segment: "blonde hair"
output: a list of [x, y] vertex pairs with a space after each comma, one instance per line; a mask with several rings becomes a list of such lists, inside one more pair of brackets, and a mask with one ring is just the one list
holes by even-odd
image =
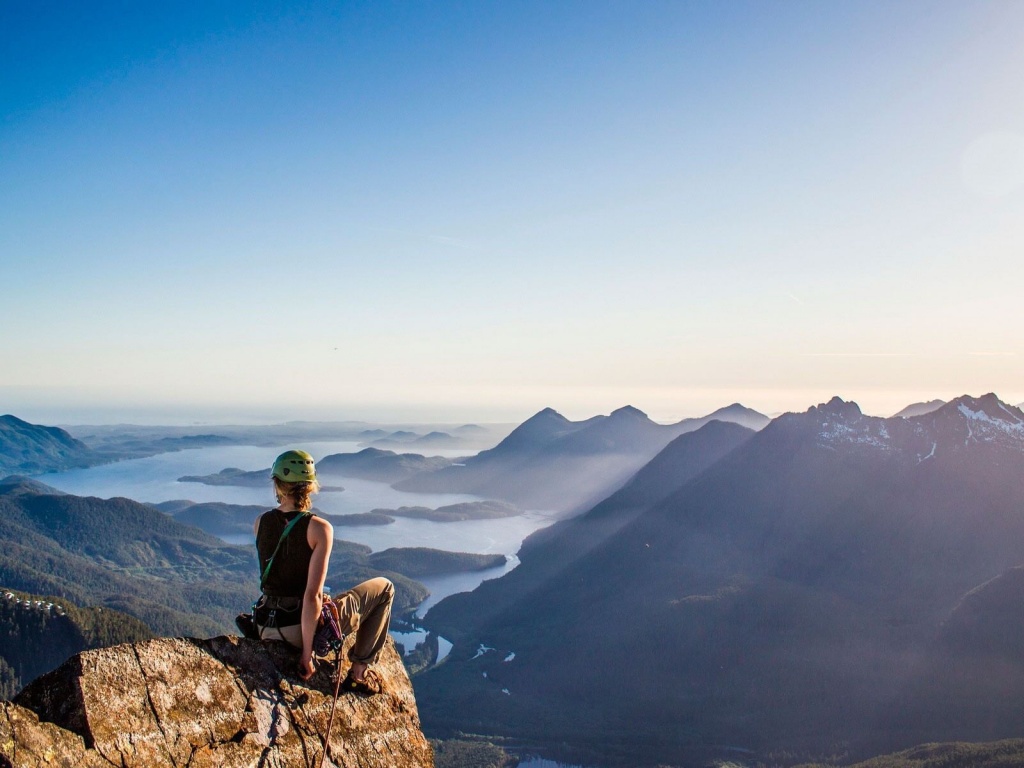
[[312, 496], [320, 490], [320, 486], [316, 480], [305, 482], [286, 482], [274, 477], [273, 479], [276, 497], [279, 502], [289, 499], [298, 511], [309, 511], [312, 507]]

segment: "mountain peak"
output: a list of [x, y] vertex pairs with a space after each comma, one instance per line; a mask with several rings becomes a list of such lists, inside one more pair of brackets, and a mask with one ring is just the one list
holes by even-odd
[[809, 409], [808, 413], [813, 413], [836, 417], [842, 419], [857, 418], [863, 415], [859, 405], [853, 401], [845, 401], [837, 395], [831, 398], [828, 402], [814, 406]]
[[520, 450], [535, 450], [569, 431], [579, 428], [581, 424], [572, 422], [551, 407], [546, 407], [529, 418], [518, 426], [494, 448], [480, 453], [480, 457], [490, 457]]
[[924, 415], [933, 411], [937, 410], [947, 403], [940, 399], [934, 399], [930, 401], [914, 403], [907, 406], [892, 416], [895, 418], [907, 418]]
[[930, 415], [934, 417], [937, 422], [941, 420], [948, 424], [958, 425], [957, 431], [967, 431], [963, 436], [964, 442], [1003, 442], [1008, 439], [1015, 443], [1024, 442], [1024, 411], [1014, 406], [1004, 403], [992, 392], [979, 397], [964, 395], [956, 398]]
[[375, 457], [392, 456], [397, 455], [394, 451], [386, 450], [370, 446], [361, 450], [356, 455], [367, 457]]
[[557, 411], [550, 407], [546, 407], [519, 425], [513, 433], [524, 429], [530, 431], [537, 428], [544, 429], [561, 428], [573, 423]]
[[715, 413], [725, 413], [738, 412], [747, 413], [754, 411], [738, 402], [735, 402], [727, 406], [718, 409]]
[[772, 422], [779, 422], [781, 429], [795, 424], [800, 431], [813, 436], [818, 445], [835, 451], [844, 446], [851, 446], [859, 450], [878, 450], [889, 451], [894, 449], [893, 437], [888, 420], [864, 415], [856, 402], [844, 400], [836, 395], [829, 402], [810, 407], [804, 414], [788, 414]]
[[975, 397], [965, 394], [952, 400], [947, 406], [952, 406], [962, 413], [969, 411], [976, 413], [983, 413], [991, 418], [1018, 423], [1021, 419], [1022, 415], [1016, 407], [1003, 403], [995, 393], [988, 393], [979, 397]]
[[735, 423], [756, 431], [764, 428], [772, 420], [758, 411], [751, 409], [737, 402], [727, 406], [722, 407], [707, 415], [698, 419], [688, 419], [681, 423], [694, 421], [704, 423], [714, 420]]
[[626, 418], [633, 418], [637, 419], [648, 420], [647, 414], [640, 410], [630, 405], [626, 405], [611, 412], [608, 418], [615, 418], [619, 419]]

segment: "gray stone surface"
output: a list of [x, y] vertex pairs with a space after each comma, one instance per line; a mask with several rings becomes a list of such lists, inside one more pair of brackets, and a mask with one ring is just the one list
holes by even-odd
[[[207, 639], [165, 638], [80, 653], [53, 672], [34, 681], [0, 711], [0, 766], [122, 766], [126, 768], [218, 768], [318, 766], [330, 711], [333, 689], [328, 663], [306, 684], [296, 676], [295, 652], [281, 643], [263, 643], [230, 637]], [[432, 750], [422, 734], [411, 683], [390, 640], [375, 668], [382, 690], [377, 696], [341, 695], [325, 765], [340, 768], [433, 768]], [[349, 663], [342, 661], [342, 675]]]

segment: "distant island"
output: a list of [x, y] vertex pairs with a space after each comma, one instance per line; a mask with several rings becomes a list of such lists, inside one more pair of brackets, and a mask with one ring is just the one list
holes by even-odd
[[418, 506], [405, 506], [394, 509], [388, 509], [380, 508], [372, 510], [370, 514], [377, 514], [396, 517], [403, 517], [428, 520], [436, 522], [455, 522], [471, 520], [496, 519], [515, 516], [522, 514], [522, 510], [508, 503], [491, 500], [466, 502], [439, 507], [435, 509]]
[[435, 471], [449, 466], [452, 461], [442, 457], [429, 457], [412, 453], [397, 454], [393, 451], [374, 448], [367, 448], [356, 453], [331, 454], [317, 461], [317, 470], [321, 475], [349, 477], [379, 482], [394, 483], [414, 476], [420, 473]]
[[[240, 505], [221, 502], [205, 502], [199, 503], [188, 500], [173, 500], [150, 505], [173, 517], [179, 522], [194, 526], [218, 537], [231, 536], [252, 533], [255, 520], [271, 507], [267, 505]], [[395, 519], [387, 515], [372, 512], [338, 515], [325, 513], [314, 507], [313, 511], [336, 527], [394, 524]]]
[[183, 476], [178, 478], [178, 482], [184, 482], [199, 483], [216, 486], [229, 486], [262, 487], [268, 484], [270, 474], [269, 470], [255, 471], [247, 471], [237, 468], [226, 468], [217, 473], [200, 476]]
[[501, 554], [479, 554], [443, 551], [429, 548], [415, 547], [417, 548], [391, 548], [369, 555], [367, 561], [372, 567], [387, 571], [398, 572], [413, 579], [451, 573], [483, 570], [503, 566], [508, 562], [506, 556]]
[[[395, 509], [378, 508], [368, 512], [347, 514], [330, 514], [314, 508], [315, 513], [337, 527], [394, 525], [396, 516], [438, 522], [454, 522], [470, 520], [497, 519], [519, 515], [523, 512], [513, 505], [498, 501], [487, 500], [453, 504], [434, 509], [420, 506], [406, 506]], [[198, 503], [188, 500], [175, 500], [151, 505], [181, 522], [198, 527], [207, 532], [217, 536], [233, 535], [249, 533], [256, 518], [269, 507], [260, 505], [238, 505], [219, 502]], [[179, 478], [179, 482], [197, 482], [212, 485], [228, 485], [263, 486], [267, 481], [266, 473], [248, 472], [232, 468], [210, 476], [190, 476]], [[325, 486], [321, 491], [343, 491], [341, 487]], [[249, 476], [258, 476], [259, 482], [254, 482]]]
[[383, 448], [406, 448], [410, 447], [424, 449], [461, 449], [466, 447], [466, 440], [441, 431], [433, 431], [425, 435], [420, 436], [409, 432], [396, 432], [374, 440], [368, 444], [372, 447]]
[[[183, 476], [178, 478], [178, 482], [198, 483], [215, 486], [263, 487], [269, 485], [270, 473], [270, 468], [253, 471], [247, 471], [237, 468], [226, 468], [217, 473], [200, 476]], [[322, 485], [319, 489], [323, 492], [341, 492], [345, 490], [343, 486], [331, 485]]]
[[320, 517], [324, 518], [334, 526], [390, 525], [395, 522], [394, 518], [387, 515], [379, 513], [375, 511], [369, 512], [338, 515], [318, 513]]
[[[511, 504], [490, 500], [454, 504], [432, 509], [427, 507], [407, 506], [396, 509], [374, 509], [368, 512], [347, 514], [330, 514], [314, 508], [315, 513], [337, 527], [394, 525], [396, 516], [440, 522], [456, 522], [470, 520], [497, 519], [519, 515], [522, 511]], [[195, 526], [216, 536], [225, 536], [249, 533], [256, 518], [269, 507], [260, 505], [238, 505], [219, 502], [198, 503], [187, 500], [174, 500], [151, 505], [181, 522]], [[246, 473], [241, 470], [229, 469], [226, 481], [220, 479], [224, 472], [202, 478], [180, 478], [184, 482], [197, 482], [215, 485], [250, 485], [250, 481], [241, 478], [246, 475], [260, 475], [260, 486], [268, 481], [263, 473]], [[213, 482], [207, 482], [207, 478], [213, 478]]]

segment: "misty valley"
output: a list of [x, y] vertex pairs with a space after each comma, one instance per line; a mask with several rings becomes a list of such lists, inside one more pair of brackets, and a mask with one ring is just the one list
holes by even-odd
[[888, 418], [870, 416], [842, 398], [772, 418], [735, 403], [700, 418], [659, 425], [633, 407], [575, 422], [548, 407], [519, 425], [296, 423], [258, 427], [218, 427], [48, 426], [0, 416], [0, 687], [6, 699], [80, 651], [162, 636], [210, 637], [235, 633], [233, 618], [258, 592], [252, 523], [273, 502], [268, 469], [278, 451], [298, 444], [315, 455], [323, 489], [315, 510], [333, 524], [336, 538], [326, 584], [338, 593], [369, 576], [385, 574], [397, 585], [392, 637], [412, 678], [418, 710], [439, 766], [712, 766], [1007, 766], [1024, 764], [1024, 434], [1024, 411], [991, 395], [915, 404]]

